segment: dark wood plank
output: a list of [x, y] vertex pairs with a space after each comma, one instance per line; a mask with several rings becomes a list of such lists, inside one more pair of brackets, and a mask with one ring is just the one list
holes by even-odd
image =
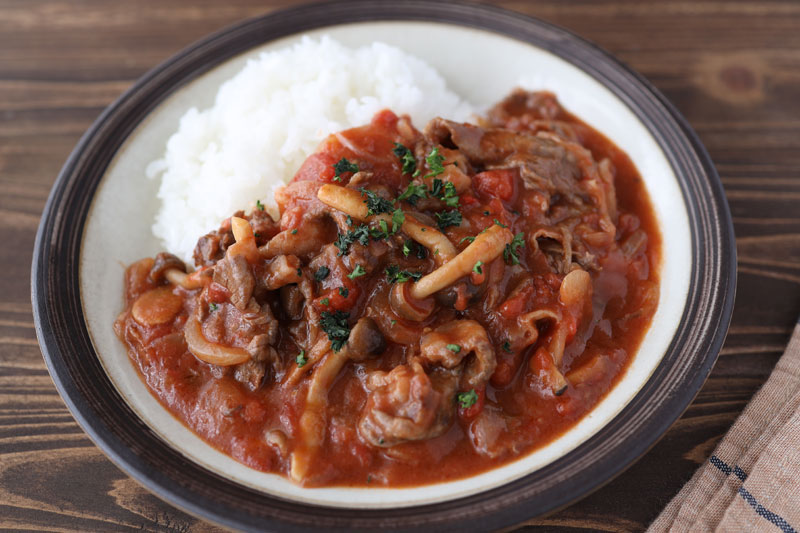
[[[800, 103], [800, 4], [794, 2], [722, 1], [638, 2], [612, 1], [563, 3], [555, 0], [529, 1], [497, 2], [520, 12], [535, 15], [570, 29], [608, 49], [650, 79], [685, 114], [706, 145], [722, 177], [736, 226], [740, 273], [734, 322], [717, 366], [696, 400], [663, 439], [629, 470], [591, 496], [559, 512], [524, 525], [523, 529], [632, 531], [644, 529], [707, 456], [769, 374], [782, 351], [800, 311]], [[103, 2], [99, 0], [0, 0], [0, 241], [0, 403], [0, 529], [52, 531], [214, 531], [218, 529], [161, 502], [112, 465], [81, 431], [60, 400], [46, 371], [34, 335], [29, 296], [29, 275], [34, 233], [51, 184], [74, 144], [102, 109], [142, 73], [189, 43], [226, 25], [292, 3], [273, 0]]]

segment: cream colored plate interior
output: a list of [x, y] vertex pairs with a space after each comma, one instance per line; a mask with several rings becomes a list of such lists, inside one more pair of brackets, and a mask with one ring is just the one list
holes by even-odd
[[390, 22], [337, 26], [308, 33], [314, 38], [326, 33], [347, 45], [358, 46], [378, 40], [394, 45], [427, 60], [445, 77], [451, 89], [477, 105], [488, 106], [505, 96], [523, 77], [531, 88], [552, 89], [568, 109], [603, 133], [630, 155], [640, 172], [653, 201], [663, 236], [663, 263], [659, 306], [651, 327], [625, 376], [597, 407], [566, 434], [532, 454], [497, 469], [467, 479], [407, 489], [301, 488], [279, 476], [254, 471], [212, 448], [170, 415], [145, 388], [111, 326], [122, 307], [124, 265], [161, 251], [150, 230], [156, 208], [156, 184], [143, 176], [146, 164], [162, 155], [167, 138], [176, 130], [179, 117], [191, 106], [210, 107], [219, 85], [241, 68], [248, 57], [295, 42], [300, 36], [281, 39], [237, 57], [199, 77], [166, 99], [137, 127], [114, 158], [95, 197], [86, 226], [81, 255], [81, 291], [84, 310], [95, 347], [108, 374], [126, 401], [163, 439], [186, 456], [213, 471], [264, 492], [309, 503], [351, 507], [390, 507], [432, 503], [481, 491], [523, 476], [569, 452], [609, 422], [637, 393], [661, 360], [679, 323], [687, 297], [691, 262], [690, 237], [687, 213], [673, 171], [655, 141], [631, 111], [610, 91], [574, 66], [539, 48], [482, 30], [433, 23]]

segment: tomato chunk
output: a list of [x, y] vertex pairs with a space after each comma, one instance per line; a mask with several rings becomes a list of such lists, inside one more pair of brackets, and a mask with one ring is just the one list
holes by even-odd
[[508, 202], [514, 197], [514, 188], [517, 177], [517, 171], [512, 169], [487, 170], [474, 176], [473, 181], [473, 185], [478, 192], [483, 196], [496, 198]]

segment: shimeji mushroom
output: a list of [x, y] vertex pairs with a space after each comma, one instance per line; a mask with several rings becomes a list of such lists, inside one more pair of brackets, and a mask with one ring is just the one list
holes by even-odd
[[304, 480], [324, 440], [327, 423], [324, 412], [328, 401], [328, 393], [337, 376], [348, 360], [361, 361], [380, 354], [386, 349], [385, 339], [373, 320], [367, 317], [362, 317], [351, 330], [346, 344], [338, 352], [330, 349], [313, 371], [307, 394], [305, 409], [300, 418], [298, 444], [292, 454], [290, 470], [290, 477], [298, 483]]
[[[359, 191], [341, 186], [327, 184], [320, 187], [317, 197], [320, 201], [333, 208], [343, 212], [355, 219], [361, 221], [369, 222], [382, 220], [391, 225], [391, 216], [387, 214], [368, 214], [368, 208], [363, 196]], [[412, 214], [404, 212], [404, 220], [401, 226], [400, 230], [429, 250], [438, 267], [455, 257], [457, 253], [456, 249], [446, 236], [434, 227], [422, 222]]]

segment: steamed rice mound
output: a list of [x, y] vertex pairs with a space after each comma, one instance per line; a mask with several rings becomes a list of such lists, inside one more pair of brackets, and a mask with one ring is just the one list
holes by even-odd
[[381, 42], [351, 50], [327, 36], [318, 41], [306, 37], [292, 47], [262, 54], [247, 63], [239, 73], [220, 87], [213, 107], [201, 111], [193, 107], [181, 118], [178, 131], [169, 138], [164, 156], [148, 165], [147, 176], [162, 178], [158, 197], [162, 201], [152, 230], [167, 249], [190, 262], [196, 240], [238, 209], [251, 210], [258, 199], [270, 209], [274, 206], [273, 193], [276, 188], [291, 179], [304, 160], [327, 135], [340, 130], [366, 124], [378, 110], [388, 108], [399, 114], [408, 114], [418, 126], [437, 116], [463, 122], [471, 117], [474, 109], [447, 88], [444, 79], [426, 62]]

